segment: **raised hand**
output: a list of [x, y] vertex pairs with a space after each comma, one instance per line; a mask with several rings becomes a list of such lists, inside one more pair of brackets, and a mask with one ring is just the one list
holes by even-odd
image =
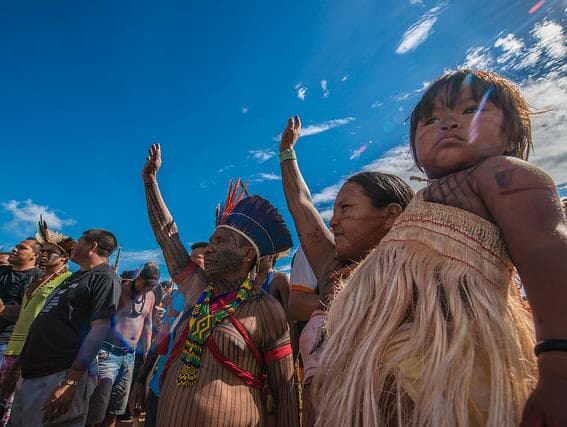
[[288, 149], [293, 149], [296, 143], [299, 138], [301, 130], [301, 121], [299, 115], [294, 115], [296, 116], [288, 118], [288, 123], [286, 128], [283, 132], [281, 138], [280, 147], [280, 151]]
[[152, 144], [148, 151], [148, 155], [142, 172], [142, 176], [144, 180], [156, 179], [157, 173], [160, 168], [162, 163], [161, 156], [161, 149], [160, 144]]

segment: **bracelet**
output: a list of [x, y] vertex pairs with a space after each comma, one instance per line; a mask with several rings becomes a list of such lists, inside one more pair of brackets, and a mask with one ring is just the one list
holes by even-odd
[[279, 155], [280, 161], [280, 163], [287, 160], [296, 160], [297, 158], [294, 150], [292, 149], [287, 149], [280, 151]]
[[543, 340], [538, 342], [534, 348], [535, 355], [538, 356], [542, 353], [547, 352], [554, 351], [558, 351], [567, 352], [567, 340], [563, 339], [549, 339]]

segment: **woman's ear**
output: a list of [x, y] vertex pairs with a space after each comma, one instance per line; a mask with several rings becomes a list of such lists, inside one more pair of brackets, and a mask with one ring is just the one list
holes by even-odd
[[397, 217], [401, 214], [403, 210], [400, 204], [396, 203], [391, 203], [386, 206], [386, 210], [385, 225], [388, 230], [391, 229]]

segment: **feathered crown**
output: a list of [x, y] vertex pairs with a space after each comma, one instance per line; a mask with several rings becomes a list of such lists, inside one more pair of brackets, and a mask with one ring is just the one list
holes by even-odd
[[52, 244], [56, 246], [62, 250], [66, 254], [70, 255], [72, 248], [76, 242], [72, 238], [67, 236], [63, 234], [49, 229], [46, 222], [40, 214], [40, 219], [38, 223], [38, 231], [35, 236], [37, 241], [42, 245], [48, 243]]
[[232, 179], [230, 179], [225, 202], [222, 205], [218, 204], [216, 208], [215, 223], [215, 227], [217, 227], [223, 223], [226, 216], [231, 213], [235, 206], [242, 200], [245, 195], [249, 196], [247, 189], [247, 183], [243, 183], [239, 177], [234, 184]]
[[[291, 248], [293, 244], [290, 233], [284, 220], [275, 207], [267, 200], [257, 195], [242, 198], [246, 190], [245, 185], [238, 196], [237, 191], [240, 181], [239, 179], [233, 189], [231, 180], [228, 197], [221, 214], [217, 214], [217, 227], [224, 227], [237, 232], [248, 240], [256, 250], [258, 257], [277, 254]], [[236, 199], [240, 199], [236, 204], [232, 201]]]

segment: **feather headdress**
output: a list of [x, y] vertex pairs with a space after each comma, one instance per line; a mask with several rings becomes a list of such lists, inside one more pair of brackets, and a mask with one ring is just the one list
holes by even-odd
[[56, 246], [69, 256], [73, 247], [77, 242], [73, 239], [63, 234], [49, 229], [46, 222], [40, 214], [40, 219], [38, 223], [38, 231], [35, 236], [36, 240], [42, 245], [49, 243]]
[[246, 191], [246, 185], [242, 185], [242, 190], [238, 193], [238, 188], [241, 183], [239, 178], [234, 186], [230, 183], [227, 199], [221, 212], [218, 208], [216, 226], [233, 230], [247, 239], [256, 250], [258, 257], [277, 254], [291, 248], [293, 244], [290, 233], [284, 220], [275, 207], [267, 200], [257, 195], [245, 197]]

